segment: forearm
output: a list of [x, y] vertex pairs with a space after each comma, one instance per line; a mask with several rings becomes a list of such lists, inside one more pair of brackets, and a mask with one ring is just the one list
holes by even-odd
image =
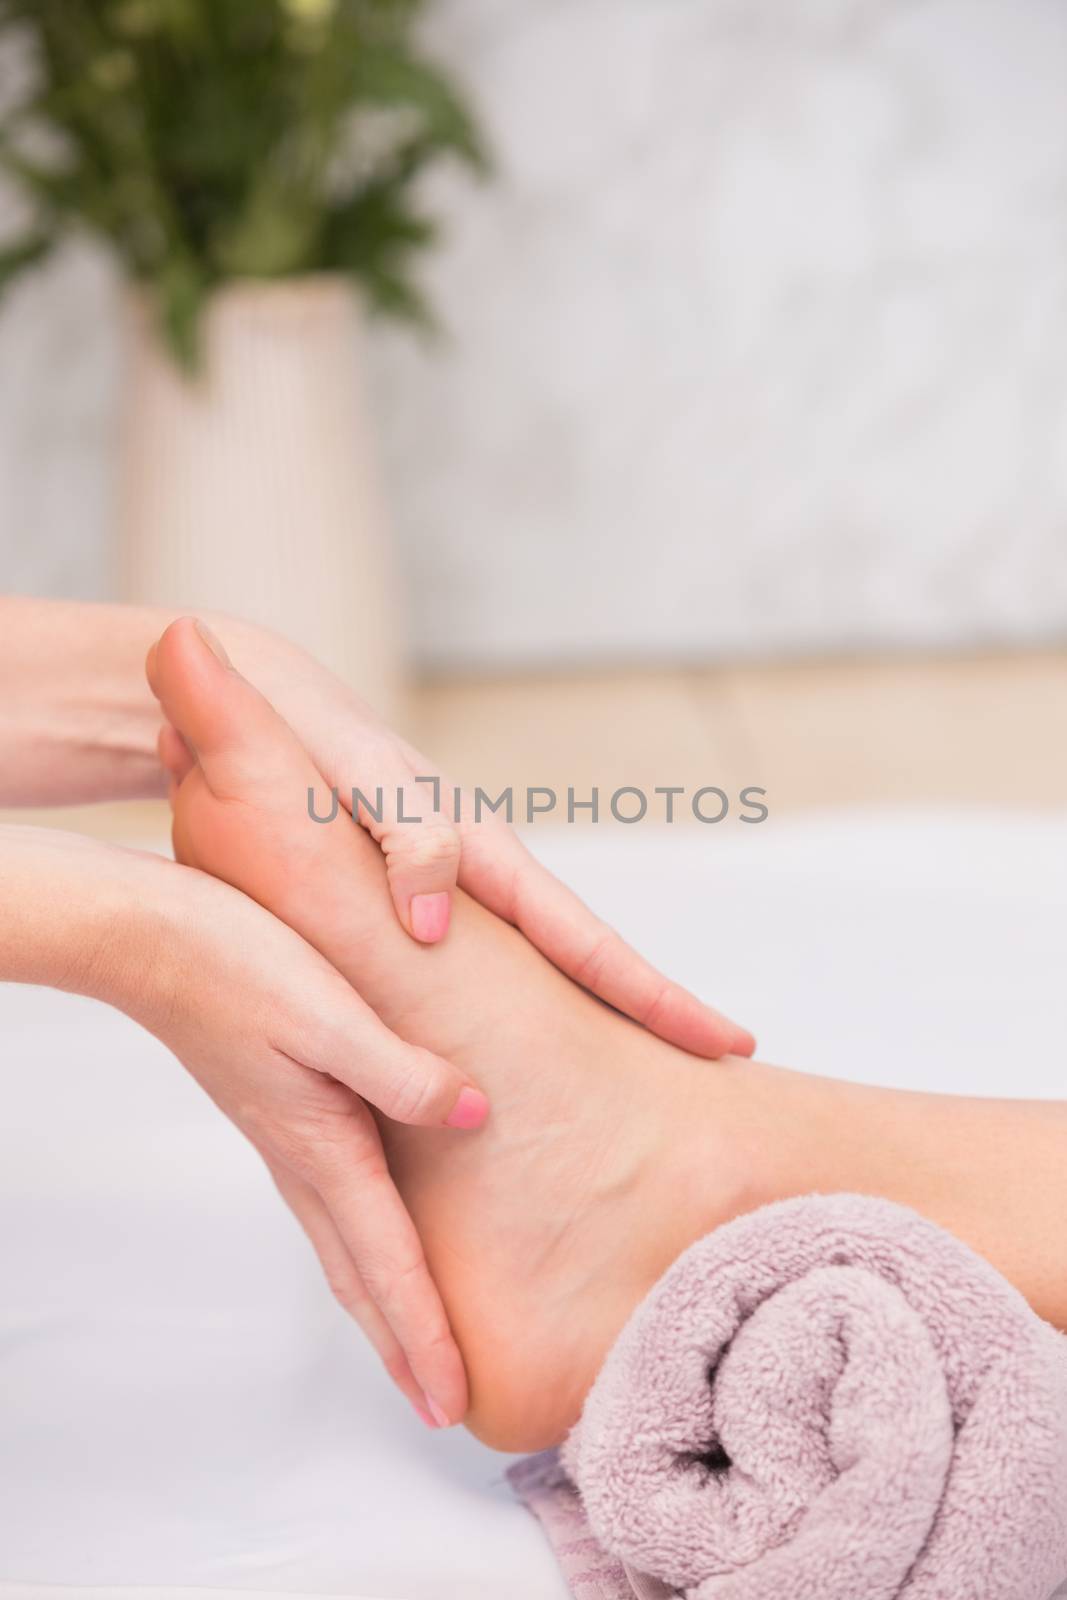
[[50, 829], [0, 825], [0, 981], [39, 984], [99, 998], [130, 1012], [139, 1010], [138, 998], [153, 962], [153, 945], [162, 944], [163, 908], [169, 903], [168, 876], [180, 870], [163, 858], [102, 844], [77, 835]]
[[[78, 603], [0, 596], [0, 806], [72, 804], [110, 799], [151, 798], [165, 794], [165, 781], [156, 756], [160, 710], [145, 681], [144, 664], [147, 650], [177, 613], [158, 608]], [[253, 653], [262, 630], [213, 614], [210, 623], [236, 654]]]

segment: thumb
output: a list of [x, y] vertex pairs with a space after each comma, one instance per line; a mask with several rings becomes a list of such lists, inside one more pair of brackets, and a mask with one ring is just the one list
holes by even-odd
[[461, 853], [461, 839], [458, 826], [428, 803], [428, 797], [420, 790], [419, 779], [395, 766], [378, 792], [381, 797], [381, 816], [375, 816], [361, 803], [352, 815], [372, 835], [385, 857], [388, 886], [400, 924], [419, 942], [433, 944], [443, 938], [449, 926], [452, 896], [456, 887]]
[[346, 1085], [391, 1120], [413, 1125], [473, 1130], [482, 1126], [489, 1113], [489, 1099], [455, 1064], [425, 1048], [408, 1043], [392, 1032], [347, 983], [345, 1001], [315, 1023], [315, 1036], [300, 1053], [304, 1063]]

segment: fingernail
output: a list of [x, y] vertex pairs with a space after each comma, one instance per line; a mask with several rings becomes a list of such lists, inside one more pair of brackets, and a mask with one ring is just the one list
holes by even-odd
[[203, 641], [219, 661], [225, 666], [229, 668], [231, 664], [230, 660], [220, 641], [208, 626], [199, 619], [194, 619], [194, 626]]
[[481, 1127], [489, 1114], [489, 1102], [487, 1096], [479, 1090], [468, 1086], [462, 1089], [448, 1118], [445, 1125], [452, 1128], [469, 1130]]
[[413, 936], [421, 942], [430, 943], [439, 941], [447, 931], [450, 918], [450, 896], [446, 891], [427, 894], [417, 894], [412, 897], [410, 908], [410, 917]]
[[438, 1428], [446, 1428], [451, 1426], [450, 1418], [430, 1395], [424, 1393], [424, 1399], [427, 1410], [432, 1420], [431, 1425]]

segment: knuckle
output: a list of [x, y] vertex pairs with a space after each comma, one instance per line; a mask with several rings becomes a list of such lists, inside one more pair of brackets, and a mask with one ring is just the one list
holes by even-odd
[[[381, 1264], [376, 1271], [378, 1287], [376, 1297], [380, 1308], [388, 1320], [395, 1325], [397, 1321], [403, 1321], [404, 1313], [410, 1302], [411, 1296], [425, 1270], [425, 1259], [419, 1250], [404, 1260]], [[422, 1321], [420, 1317], [420, 1337], [422, 1337]]]
[[283, 1168], [289, 1164], [285, 1161], [286, 1148], [291, 1142], [291, 1131], [280, 1108], [271, 1101], [245, 1088], [227, 1102], [226, 1109], [229, 1116], [256, 1148], [270, 1153], [270, 1163], [278, 1162]]
[[654, 990], [647, 1004], [643, 1005], [638, 1019], [645, 1028], [654, 1028], [655, 1024], [662, 1019], [663, 1014], [671, 1003], [676, 988], [667, 978], [657, 977]]
[[402, 860], [407, 869], [423, 872], [449, 867], [460, 858], [460, 840], [456, 829], [446, 821], [438, 819], [424, 819], [409, 828], [390, 847]]
[[335, 1301], [350, 1315], [358, 1320], [367, 1307], [367, 1295], [361, 1280], [354, 1272], [348, 1272], [334, 1268], [326, 1270], [326, 1279], [328, 1287]]
[[594, 989], [600, 981], [610, 961], [621, 943], [620, 936], [611, 929], [601, 928], [593, 938], [585, 953], [576, 964], [573, 975], [576, 982], [587, 988]]
[[410, 1365], [406, 1357], [398, 1347], [391, 1347], [384, 1352], [380, 1352], [383, 1366], [386, 1373], [395, 1384], [401, 1384], [410, 1376]]
[[318, 1145], [313, 1156], [320, 1190], [327, 1199], [360, 1190], [365, 1195], [374, 1190], [393, 1187], [384, 1154], [377, 1139], [356, 1138], [350, 1133], [345, 1139]]
[[325, 980], [317, 985], [317, 993], [306, 981], [300, 999], [303, 1009], [299, 1014], [294, 1010], [286, 1020], [283, 1036], [286, 1040], [288, 1051], [311, 1076], [305, 1081], [313, 1088], [336, 1085], [343, 1094], [348, 1082], [348, 1069], [361, 1046], [368, 1013], [356, 991], [332, 970], [314, 976]]
[[434, 1356], [439, 1350], [451, 1350], [455, 1342], [454, 1336], [442, 1306], [438, 1303], [434, 1312], [424, 1316], [421, 1323], [420, 1351], [423, 1359]]
[[416, 1123], [434, 1119], [446, 1092], [445, 1071], [428, 1052], [420, 1053], [413, 1050], [403, 1066], [391, 1079], [382, 1109], [392, 1120], [408, 1123]]
[[308, 1103], [292, 1109], [283, 1117], [274, 1112], [264, 1115], [261, 1109], [249, 1108], [247, 1125], [251, 1123], [257, 1136], [280, 1160], [300, 1177], [313, 1182], [341, 1165], [349, 1172], [357, 1171], [364, 1156], [377, 1156], [376, 1150], [365, 1150], [359, 1136], [361, 1129], [360, 1107], [342, 1087], [326, 1081]]
[[306, 1137], [303, 1131], [297, 1131], [284, 1124], [271, 1124], [260, 1129], [258, 1141], [299, 1178], [306, 1182], [313, 1181], [317, 1168], [316, 1150], [313, 1142]]

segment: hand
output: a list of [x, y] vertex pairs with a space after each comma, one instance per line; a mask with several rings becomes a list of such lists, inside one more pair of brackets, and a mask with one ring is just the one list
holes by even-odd
[[445, 1125], [467, 1083], [458, 1069], [426, 1050], [405, 1044], [389, 1032], [328, 962], [285, 925], [229, 885], [176, 863], [49, 830], [0, 828], [0, 875], [6, 920], [0, 942], [0, 978], [46, 983], [99, 997], [127, 1012], [160, 1038], [256, 1147], [314, 1246], [335, 1296], [363, 1327], [398, 1385], [430, 1424], [460, 1420], [468, 1404], [463, 1366], [412, 1222], [390, 1178], [369, 1101], [391, 1118], [419, 1125]]
[[[351, 690], [299, 648], [265, 631], [212, 618], [234, 665], [265, 694], [301, 739], [310, 756], [349, 810], [353, 785], [372, 798], [379, 785], [384, 793], [381, 822], [360, 806], [357, 818], [383, 848], [394, 906], [401, 924], [417, 939], [434, 943], [447, 932], [450, 896], [457, 884], [492, 912], [514, 925], [564, 973], [656, 1034], [690, 1052], [712, 1058], [726, 1054], [751, 1055], [756, 1046], [752, 1035], [658, 972], [532, 856], [504, 820], [491, 814], [475, 822], [466, 797], [460, 823], [432, 808], [432, 789], [417, 778], [440, 775], [445, 798], [453, 788], [432, 762], [392, 732]], [[167, 727], [160, 738], [160, 757], [179, 780], [190, 759], [175, 729]], [[397, 821], [396, 792], [403, 796], [403, 816], [422, 818], [418, 827]]]

